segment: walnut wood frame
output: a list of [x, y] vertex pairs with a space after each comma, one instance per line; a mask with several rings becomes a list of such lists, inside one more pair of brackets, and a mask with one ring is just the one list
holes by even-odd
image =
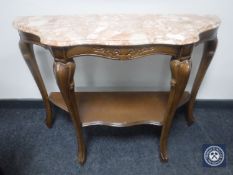
[[[82, 45], [66, 47], [62, 47], [50, 46], [42, 44], [39, 37], [32, 34], [19, 31], [20, 37], [19, 45], [23, 56], [36, 82], [42, 96], [45, 105], [46, 113], [46, 123], [48, 127], [52, 127], [52, 115], [51, 102], [54, 103], [53, 100], [49, 99], [46, 89], [33, 53], [33, 44], [41, 46], [49, 50], [54, 58], [54, 72], [58, 86], [71, 117], [76, 131], [78, 146], [78, 159], [81, 165], [86, 161], [86, 150], [83, 137], [82, 128], [82, 123], [80, 119], [74, 89], [74, 82], [73, 78], [75, 69], [75, 64], [72, 58], [86, 55], [90, 55], [107, 58], [107, 59], [122, 60], [127, 60], [134, 59], [148, 55], [159, 54], [169, 55], [172, 56], [170, 63], [172, 77], [171, 84], [171, 89], [169, 94], [165, 118], [164, 122], [157, 125], [162, 125], [162, 131], [160, 141], [160, 156], [163, 161], [168, 161], [167, 148], [168, 137], [174, 115], [181, 99], [188, 81], [191, 69], [191, 54], [194, 46], [204, 42], [205, 47], [201, 61], [191, 93], [185, 103], [187, 107], [187, 114], [186, 118], [189, 125], [194, 122], [193, 111], [194, 105], [197, 93], [208, 67], [214, 55], [217, 45], [217, 29], [214, 29], [200, 34], [200, 38], [199, 42], [187, 45], [149, 45], [127, 46], [114, 46], [92, 45]], [[157, 124], [148, 122], [142, 122], [136, 124]], [[121, 127], [130, 125], [128, 123], [121, 123]], [[114, 124], [108, 123], [108, 125], [114, 126]]]

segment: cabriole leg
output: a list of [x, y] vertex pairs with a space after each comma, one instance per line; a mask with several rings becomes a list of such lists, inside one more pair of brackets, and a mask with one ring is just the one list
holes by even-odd
[[191, 67], [191, 61], [187, 60], [181, 61], [182, 59], [178, 60], [171, 60], [170, 64], [172, 77], [171, 84], [171, 88], [169, 97], [168, 102], [168, 106], [167, 111], [163, 125], [162, 130], [160, 141], [160, 156], [162, 161], [167, 161], [168, 159], [167, 146], [169, 133], [171, 126], [172, 121], [178, 104], [183, 94], [189, 78]]
[[189, 101], [186, 106], [187, 108], [186, 121], [187, 119], [188, 125], [191, 125], [194, 121], [193, 113], [194, 105], [198, 91], [202, 82], [202, 81], [214, 55], [217, 45], [217, 38], [213, 40], [211, 40], [206, 42], [204, 46], [204, 50], [203, 54], [199, 67], [194, 83], [192, 89], [191, 93], [191, 97]]
[[51, 128], [52, 126], [52, 111], [51, 104], [49, 100], [47, 92], [42, 78], [36, 61], [33, 49], [33, 45], [29, 43], [23, 42], [21, 39], [19, 42], [19, 47], [23, 56], [23, 57], [29, 68], [32, 74], [42, 96], [46, 111], [46, 118], [45, 122], [48, 128]]
[[82, 126], [79, 116], [74, 89], [74, 82], [73, 78], [75, 70], [75, 64], [73, 60], [66, 62], [61, 62], [60, 60], [56, 60], [54, 64], [54, 71], [57, 83], [64, 100], [68, 109], [74, 125], [76, 132], [77, 139], [78, 145], [78, 159], [80, 163], [80, 164], [84, 164], [86, 157], [86, 151], [83, 137]]

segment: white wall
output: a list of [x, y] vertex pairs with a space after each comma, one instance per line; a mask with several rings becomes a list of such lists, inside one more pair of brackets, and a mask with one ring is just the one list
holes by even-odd
[[[1, 0], [0, 13], [0, 95], [0, 99], [35, 98], [41, 98], [39, 92], [29, 71], [19, 52], [18, 45], [18, 41], [19, 37], [17, 32], [12, 26], [13, 19], [17, 16], [35, 15], [93, 13], [185, 13], [208, 14], [217, 14], [223, 21], [219, 31], [219, 46], [217, 52], [204, 80], [198, 95], [198, 99], [233, 99], [233, 59], [231, 53], [231, 48], [233, 25], [233, 14], [232, 10], [233, 0], [142, 0], [81, 0], [68, 0], [64, 1], [58, 0], [22, 0], [18, 1], [14, 0]], [[169, 57], [160, 56], [156, 57], [152, 56], [144, 59], [139, 59], [135, 61], [125, 62], [116, 61], [85, 57], [79, 59], [78, 62], [75, 80], [79, 90], [108, 90], [112, 89], [119, 90], [130, 90], [128, 89], [141, 90], [169, 89], [170, 72], [168, 70]], [[48, 52], [36, 46], [36, 53], [40, 69], [43, 70], [43, 76], [47, 87], [49, 91], [58, 90], [52, 72], [52, 58]], [[196, 71], [202, 47], [195, 49], [193, 60], [193, 69], [191, 79], [188, 85], [189, 90], [193, 80], [194, 74]]]

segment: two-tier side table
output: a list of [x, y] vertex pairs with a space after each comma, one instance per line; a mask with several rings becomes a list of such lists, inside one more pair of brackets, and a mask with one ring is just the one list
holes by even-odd
[[[185, 105], [187, 109], [186, 119], [190, 125], [194, 121], [193, 114], [194, 105], [197, 93], [207, 69], [212, 59], [216, 49], [217, 43], [217, 31], [221, 21], [217, 17], [208, 15], [203, 16], [197, 15], [163, 15], [147, 14], [143, 15], [129, 14], [124, 14], [118, 15], [110, 14], [108, 15], [87, 15], [65, 16], [42, 16], [20, 17], [14, 21], [14, 26], [19, 32], [20, 37], [19, 46], [23, 56], [36, 82], [42, 96], [46, 111], [46, 123], [49, 128], [52, 127], [52, 104], [53, 104], [70, 113], [77, 135], [78, 154], [79, 163], [84, 164], [86, 157], [86, 149], [83, 137], [83, 127], [93, 125], [104, 125], [122, 127], [144, 124], [149, 124], [161, 126], [162, 130], [160, 140], [160, 155], [162, 160], [168, 160], [167, 145], [169, 133], [174, 115], [178, 107]], [[132, 60], [142, 57], [157, 54], [171, 55], [170, 67], [172, 76], [171, 81], [170, 91], [153, 92], [74, 92], [75, 86], [73, 78], [76, 66], [74, 62], [74, 58], [86, 55], [90, 55], [115, 60]], [[49, 96], [43, 81], [34, 55], [33, 48], [34, 44], [48, 49], [54, 58], [54, 64], [53, 69], [60, 92], [52, 92]], [[186, 92], [185, 89], [191, 70], [191, 54], [194, 47], [200, 43], [204, 43], [204, 50], [202, 58], [191, 92]]]

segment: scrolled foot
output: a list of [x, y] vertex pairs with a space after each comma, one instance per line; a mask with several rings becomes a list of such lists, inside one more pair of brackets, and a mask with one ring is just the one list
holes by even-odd
[[186, 113], [186, 117], [187, 125], [190, 126], [195, 122], [195, 117], [193, 115], [193, 105], [191, 105], [188, 103], [186, 107], [187, 111]]
[[189, 116], [188, 116], [186, 120], [187, 120], [187, 125], [190, 126], [195, 122], [195, 119], [193, 115]]
[[46, 108], [46, 116], [45, 121], [44, 121], [46, 125], [48, 128], [52, 128], [53, 122], [52, 111], [52, 107], [50, 103], [48, 104], [50, 105], [46, 105], [50, 107], [48, 108]]
[[167, 139], [162, 139], [161, 137], [160, 144], [160, 158], [161, 162], [168, 162], [168, 158], [167, 143]]
[[44, 121], [46, 125], [49, 129], [53, 127], [52, 126], [53, 122], [49, 119], [48, 118], [47, 116], [45, 120], [46, 121]]
[[161, 162], [165, 162], [164, 163], [168, 162], [168, 157], [167, 153], [163, 152], [160, 152], [160, 158]]
[[84, 151], [80, 151], [78, 154], [77, 159], [78, 157], [78, 161], [80, 165], [84, 165], [84, 164], [86, 160], [86, 151], [84, 148]]

